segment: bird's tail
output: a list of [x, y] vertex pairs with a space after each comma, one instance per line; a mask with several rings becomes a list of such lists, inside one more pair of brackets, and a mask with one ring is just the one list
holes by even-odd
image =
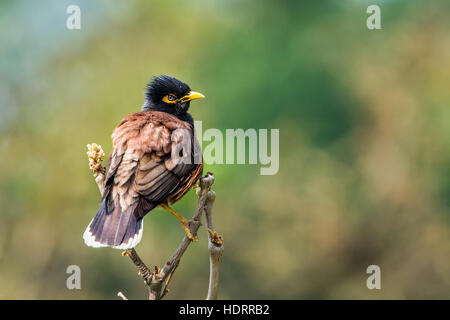
[[114, 204], [108, 204], [108, 198], [107, 196], [101, 207], [86, 229], [83, 236], [86, 245], [96, 248], [101, 247], [111, 247], [123, 250], [134, 248], [141, 240], [143, 232], [143, 217], [136, 218], [134, 213], [137, 203], [130, 206], [123, 212], [119, 203]]

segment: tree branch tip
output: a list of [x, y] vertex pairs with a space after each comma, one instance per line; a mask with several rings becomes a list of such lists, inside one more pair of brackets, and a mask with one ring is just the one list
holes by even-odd
[[210, 242], [217, 246], [222, 246], [223, 244], [223, 239], [222, 235], [218, 234], [216, 231], [212, 231], [212, 230], [208, 228], [207, 230], [209, 234], [209, 236]]
[[210, 188], [211, 186], [214, 182], [214, 177], [211, 172], [208, 172], [205, 176], [200, 179], [200, 185], [201, 189], [203, 189]]
[[211, 190], [209, 190], [207, 196], [207, 201], [210, 201], [211, 202], [215, 201], [216, 195], [215, 191]]

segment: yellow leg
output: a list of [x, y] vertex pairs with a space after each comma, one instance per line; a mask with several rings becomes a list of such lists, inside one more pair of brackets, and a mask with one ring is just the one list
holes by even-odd
[[182, 226], [186, 234], [190, 240], [196, 240], [192, 235], [188, 227], [189, 223], [187, 219], [186, 219], [180, 215], [166, 204], [165, 203], [161, 203], [160, 206], [165, 209], [176, 217], [182, 224]]

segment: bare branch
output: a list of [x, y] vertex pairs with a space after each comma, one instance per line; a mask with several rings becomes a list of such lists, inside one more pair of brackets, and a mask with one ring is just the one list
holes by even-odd
[[218, 296], [219, 278], [219, 268], [224, 249], [222, 236], [217, 234], [214, 230], [212, 218], [212, 207], [216, 196], [214, 191], [210, 190], [208, 193], [208, 196], [205, 207], [205, 215], [207, 224], [208, 236], [209, 241], [208, 248], [210, 255], [210, 274], [208, 291], [207, 300], [216, 300]]

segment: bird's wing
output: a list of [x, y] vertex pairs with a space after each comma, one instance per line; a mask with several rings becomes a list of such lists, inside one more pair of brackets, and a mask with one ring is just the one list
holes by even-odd
[[111, 163], [106, 177], [105, 198], [110, 194], [110, 203], [119, 203], [123, 210], [134, 204], [138, 203], [134, 212], [136, 218], [143, 217], [149, 209], [164, 201], [172, 195], [176, 196], [177, 200], [188, 191], [190, 187], [198, 178], [200, 174], [194, 174], [203, 165], [194, 163], [194, 151], [198, 143], [193, 135], [193, 131], [190, 125], [172, 116], [158, 112], [140, 112], [127, 116], [116, 128], [112, 136], [114, 149], [111, 159]]

